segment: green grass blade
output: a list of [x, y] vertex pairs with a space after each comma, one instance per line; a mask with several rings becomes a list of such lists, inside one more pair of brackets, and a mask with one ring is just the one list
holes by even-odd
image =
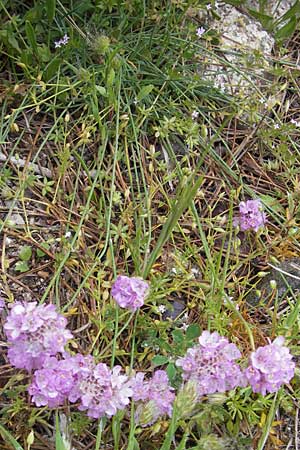
[[[24, 450], [23, 448], [6, 429], [1, 424], [0, 427], [0, 434], [2, 434], [3, 439], [7, 441], [13, 446], [14, 450]], [[60, 450], [64, 450], [66, 449], [62, 449]]]
[[272, 424], [274, 420], [276, 411], [279, 405], [280, 400], [280, 396], [278, 396], [278, 393], [276, 393], [271, 406], [265, 423], [262, 430], [262, 434], [259, 441], [257, 446], [257, 450], [263, 450], [268, 439], [270, 431], [272, 427]]
[[199, 177], [194, 183], [194, 176], [193, 176], [181, 193], [178, 195], [178, 199], [175, 203], [169, 216], [163, 227], [156, 244], [150, 256], [143, 274], [146, 279], [150, 272], [152, 267], [156, 260], [164, 244], [166, 243], [170, 236], [179, 219], [183, 213], [189, 206], [193, 200], [203, 180], [203, 177]]
[[57, 412], [56, 410], [55, 421], [55, 440], [56, 450], [67, 450], [64, 444], [62, 436], [60, 431], [59, 422], [59, 417]]

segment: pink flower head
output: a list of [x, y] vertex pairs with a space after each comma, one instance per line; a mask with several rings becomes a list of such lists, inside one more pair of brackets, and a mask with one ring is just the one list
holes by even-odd
[[88, 416], [94, 418], [100, 418], [105, 416], [110, 417], [116, 414], [117, 411], [125, 408], [129, 403], [129, 399], [132, 395], [131, 383], [126, 375], [121, 375], [121, 366], [115, 366], [111, 371], [105, 363], [101, 363], [92, 366], [82, 374], [71, 394], [69, 397], [70, 401], [75, 401], [80, 400], [79, 410], [86, 411]]
[[169, 384], [167, 373], [163, 370], [157, 370], [150, 379], [144, 379], [144, 373], [137, 373], [135, 377], [131, 381], [131, 387], [133, 392], [132, 397], [134, 401], [138, 403], [136, 415], [136, 421], [143, 426], [149, 425], [153, 423], [161, 416], [167, 414], [170, 418], [172, 414], [172, 405], [175, 398], [174, 389]]
[[149, 284], [142, 279], [137, 277], [131, 277], [119, 275], [117, 278], [112, 287], [112, 296], [119, 306], [123, 308], [127, 308], [133, 311], [135, 311], [144, 304], [144, 301], [149, 289]]
[[239, 206], [239, 217], [234, 218], [234, 225], [239, 226], [242, 231], [246, 231], [247, 230], [252, 229], [257, 232], [259, 228], [265, 225], [266, 220], [266, 216], [262, 209], [262, 205], [260, 199], [252, 200], [245, 201], [247, 202], [242, 201]]
[[245, 386], [245, 378], [235, 360], [240, 358], [241, 354], [235, 344], [229, 343], [227, 339], [221, 336], [216, 332], [211, 333], [205, 330], [199, 338], [199, 344], [189, 349], [184, 357], [180, 358], [176, 361], [176, 365], [182, 368], [183, 372], [183, 379], [186, 381], [193, 381], [196, 385], [198, 396], [231, 390], [238, 386]]
[[56, 312], [55, 306], [43, 304], [38, 306], [36, 302], [22, 303], [17, 301], [12, 307], [8, 315], [4, 326], [4, 330], [7, 336], [10, 347], [8, 351], [8, 357], [12, 365], [18, 368], [23, 368], [29, 371], [36, 369], [41, 368], [46, 357], [55, 355], [58, 353], [64, 353], [64, 347], [68, 340], [72, 338], [71, 332], [66, 329], [67, 320], [63, 316]]
[[253, 392], [260, 393], [265, 396], [267, 392], [276, 392], [282, 384], [289, 382], [294, 375], [295, 366], [288, 348], [284, 344], [284, 338], [281, 336], [274, 340], [271, 344], [261, 347], [251, 354], [250, 359], [250, 365], [246, 370], [245, 374], [252, 388]]
[[32, 397], [32, 401], [38, 406], [46, 406], [53, 408], [63, 405], [67, 398], [71, 399], [74, 390], [78, 382], [84, 375], [88, 371], [93, 359], [90, 355], [86, 357], [80, 355], [70, 356], [65, 359], [59, 360], [55, 357], [46, 357], [43, 364], [42, 368], [35, 371], [32, 382], [28, 389], [29, 393]]

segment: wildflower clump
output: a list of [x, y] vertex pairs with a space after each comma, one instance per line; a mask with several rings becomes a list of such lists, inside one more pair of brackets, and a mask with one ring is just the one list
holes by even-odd
[[172, 405], [175, 398], [174, 389], [169, 384], [167, 373], [163, 370], [157, 370], [150, 379], [145, 380], [145, 374], [140, 372], [132, 379], [131, 385], [133, 393], [132, 397], [134, 401], [138, 402], [138, 405], [136, 413], [136, 420], [140, 425], [145, 426], [154, 423], [160, 416], [167, 415], [171, 418], [172, 412]]
[[266, 216], [262, 209], [262, 205], [260, 199], [253, 200], [243, 201], [239, 204], [239, 216], [234, 218], [234, 225], [240, 227], [241, 231], [246, 231], [252, 229], [257, 232], [259, 228], [265, 225], [266, 220]]
[[235, 361], [242, 356], [235, 344], [229, 343], [227, 339], [221, 336], [216, 332], [203, 331], [199, 339], [199, 345], [193, 347], [189, 349], [184, 357], [180, 358], [176, 361], [176, 365], [182, 368], [183, 372], [183, 379], [186, 381], [195, 381], [197, 388], [198, 397], [209, 394], [231, 390], [238, 386], [244, 386], [246, 380], [239, 366]]
[[147, 282], [140, 278], [136, 277], [130, 277], [120, 275], [122, 276], [118, 276], [112, 287], [112, 291], [111, 292], [112, 296], [118, 305], [122, 308], [127, 308], [133, 311], [135, 311], [144, 304], [145, 298], [149, 290], [149, 286]]
[[286, 346], [284, 346], [284, 336], [279, 336], [270, 344], [259, 348], [250, 355], [250, 364], [245, 373], [247, 379], [252, 388], [253, 392], [260, 393], [265, 396], [267, 392], [276, 392], [282, 384], [288, 383], [294, 375], [295, 368], [295, 364], [292, 360], [292, 356]]
[[53, 356], [59, 353], [64, 353], [64, 347], [68, 340], [72, 338], [72, 334], [66, 327], [67, 321], [61, 314], [57, 313], [54, 305], [37, 305], [37, 302], [32, 302], [26, 303], [16, 302], [12, 307], [4, 325], [4, 329], [9, 343], [8, 357], [11, 364], [18, 368], [30, 371], [34, 369], [38, 369], [42, 367], [45, 360], [48, 356]]

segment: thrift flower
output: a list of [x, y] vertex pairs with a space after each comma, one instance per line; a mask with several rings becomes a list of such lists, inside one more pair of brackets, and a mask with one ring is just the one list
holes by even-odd
[[295, 368], [295, 364], [292, 360], [292, 356], [286, 346], [284, 346], [284, 337], [279, 336], [270, 344], [259, 348], [250, 355], [250, 364], [245, 373], [246, 377], [252, 388], [253, 392], [260, 393], [265, 396], [267, 392], [276, 392], [282, 384], [288, 383], [294, 375]]
[[72, 338], [71, 332], [66, 329], [67, 320], [63, 316], [56, 312], [54, 305], [37, 305], [37, 302], [32, 302], [26, 303], [16, 302], [12, 307], [8, 315], [4, 326], [4, 330], [7, 336], [10, 347], [8, 351], [8, 357], [12, 365], [21, 369], [23, 368], [29, 371], [41, 368], [47, 356], [52, 356], [58, 353], [64, 353], [64, 347], [68, 340]]
[[127, 308], [133, 311], [135, 311], [144, 304], [144, 301], [149, 289], [148, 283], [141, 279], [136, 277], [118, 276], [112, 287], [112, 291], [111, 292], [112, 296], [118, 305], [123, 308]]
[[229, 343], [227, 339], [220, 336], [217, 332], [211, 333], [205, 330], [199, 338], [199, 344], [194, 347], [189, 349], [184, 357], [180, 358], [176, 361], [176, 365], [182, 368], [184, 381], [192, 381], [196, 382], [198, 396], [231, 390], [238, 386], [245, 386], [245, 379], [238, 365], [235, 360], [240, 358], [241, 354], [235, 344]]
[[76, 386], [79, 381], [93, 363], [93, 359], [91, 356], [85, 357], [81, 355], [78, 355], [60, 360], [54, 357], [47, 357], [44, 362], [42, 368], [35, 371], [34, 373], [33, 380], [28, 390], [36, 406], [46, 406], [53, 408], [63, 405], [66, 399], [70, 397]]
[[1, 312], [4, 308], [5, 306], [5, 302], [0, 296], [0, 314]]
[[245, 201], [247, 202], [242, 201], [239, 206], [239, 217], [234, 218], [234, 222], [233, 222], [235, 226], [239, 226], [242, 231], [246, 231], [247, 230], [252, 229], [256, 232], [262, 226], [264, 226], [266, 220], [266, 216], [262, 209], [262, 205], [260, 199], [252, 200]]
[[79, 400], [80, 402], [79, 410], [86, 411], [88, 416], [94, 418], [100, 418], [106, 416], [110, 417], [116, 414], [117, 411], [125, 408], [129, 403], [129, 398], [132, 394], [131, 386], [127, 376], [120, 374], [122, 368], [116, 365], [111, 371], [106, 364], [99, 363], [88, 370], [81, 374], [77, 384], [69, 396], [69, 400], [73, 402]]
[[202, 26], [198, 28], [196, 32], [197, 35], [200, 39], [206, 31], [204, 27], [202, 27]]
[[139, 402], [136, 413], [136, 420], [140, 425], [144, 426], [152, 424], [161, 416], [167, 414], [170, 418], [172, 414], [172, 406], [175, 396], [173, 389], [169, 384], [167, 373], [163, 370], [157, 370], [149, 380], [144, 379], [145, 373], [139, 373], [131, 380], [131, 387], [133, 392], [132, 397], [134, 401]]

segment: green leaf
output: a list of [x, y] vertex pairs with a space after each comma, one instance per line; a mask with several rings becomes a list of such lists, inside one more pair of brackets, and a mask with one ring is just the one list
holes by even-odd
[[262, 13], [255, 10], [250, 9], [248, 10], [252, 17], [253, 17], [258, 20], [259, 20], [262, 25], [266, 30], [271, 31], [273, 27], [273, 17], [270, 16]]
[[152, 360], [153, 365], [156, 366], [164, 365], [164, 364], [168, 363], [169, 360], [168, 357], [161, 355], [157, 355], [153, 357]]
[[284, 14], [276, 21], [276, 23], [280, 23], [296, 16], [300, 14], [300, 4], [299, 0], [297, 0], [293, 6]]
[[266, 194], [262, 194], [261, 193], [260, 198], [264, 204], [266, 204], [269, 208], [278, 213], [281, 214], [285, 215], [285, 210], [278, 200], [278, 198], [273, 197], [270, 195]]
[[275, 40], [277, 41], [285, 39], [289, 37], [295, 32], [297, 24], [297, 20], [296, 17], [292, 17], [288, 22], [275, 33]]
[[137, 100], [140, 101], [147, 97], [152, 91], [154, 89], [154, 85], [150, 84], [151, 85], [144, 86], [140, 91], [137, 96]]
[[50, 24], [53, 20], [55, 15], [56, 5], [56, 0], [46, 0], [46, 7], [47, 17]]
[[48, 81], [57, 74], [59, 70], [60, 64], [61, 63], [59, 58], [55, 58], [53, 59], [52, 59], [46, 67], [46, 68], [43, 73], [43, 79], [46, 83]]
[[169, 363], [167, 366], [166, 371], [170, 382], [172, 383], [172, 382], [176, 377], [177, 373], [177, 369], [174, 363]]
[[59, 426], [59, 417], [57, 412], [56, 410], [55, 422], [55, 426], [56, 430], [55, 431], [55, 438], [56, 450], [67, 450], [64, 444], [63, 438], [62, 438]]
[[[143, 277], [147, 278], [150, 272], [152, 267], [156, 260], [162, 248], [169, 238], [178, 221], [183, 213], [191, 204], [203, 180], [203, 176], [202, 175], [198, 177], [196, 173], [191, 175], [185, 186], [182, 191], [180, 191], [177, 193], [175, 202], [165, 223], [164, 224], [160, 234], [156, 243], [150, 255], [143, 273]], [[201, 164], [205, 154], [204, 151], [198, 164]]]
[[20, 251], [19, 254], [19, 258], [23, 261], [29, 261], [32, 255], [32, 248], [29, 246], [23, 246]]
[[105, 87], [97, 85], [95, 87], [97, 92], [102, 96], [106, 97], [107, 96], [107, 92], [105, 88]]
[[27, 38], [28, 41], [34, 53], [36, 53], [38, 52], [38, 48], [36, 38], [35, 32], [30, 21], [26, 21], [25, 26], [25, 30]]
[[184, 342], [185, 338], [182, 331], [180, 330], [174, 330], [172, 333], [172, 335], [173, 339], [176, 344], [182, 344]]
[[51, 60], [52, 56], [50, 50], [48, 46], [44, 44], [41, 44], [37, 49], [37, 55], [39, 59], [46, 63], [47, 63]]
[[15, 265], [15, 270], [19, 272], [23, 273], [29, 270], [29, 267], [26, 261], [18, 261]]
[[10, 433], [0, 424], [0, 433], [5, 441], [7, 441], [13, 446], [14, 450], [24, 450], [22, 446], [18, 443]]
[[[37, 248], [36, 251], [37, 256], [40, 257], [40, 258], [45, 256], [47, 254], [44, 252], [39, 248]], [[41, 247], [45, 248], [47, 251], [50, 247], [50, 245], [48, 243], [44, 242], [41, 245]]]
[[192, 324], [187, 328], [186, 335], [186, 336], [188, 340], [192, 340], [200, 336], [201, 332], [200, 326], [197, 324]]
[[112, 67], [109, 71], [107, 78], [107, 85], [108, 87], [112, 87], [114, 83], [115, 79], [115, 71]]

